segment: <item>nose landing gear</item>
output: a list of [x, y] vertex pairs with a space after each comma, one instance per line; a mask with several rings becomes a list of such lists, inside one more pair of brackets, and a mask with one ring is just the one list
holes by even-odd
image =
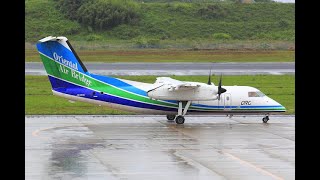
[[266, 116], [262, 118], [263, 123], [267, 123], [269, 119], [269, 116]]

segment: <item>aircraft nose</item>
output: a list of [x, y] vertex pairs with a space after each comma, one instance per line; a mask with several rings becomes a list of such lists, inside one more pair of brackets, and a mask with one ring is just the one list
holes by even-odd
[[285, 107], [279, 103], [280, 110], [285, 111], [283, 112], [287, 111]]
[[286, 112], [286, 108], [281, 104], [275, 101], [279, 109], [280, 110], [284, 112]]
[[281, 104], [274, 100], [270, 98], [267, 98], [266, 100], [268, 104], [275, 106], [276, 109], [282, 111], [282, 112], [286, 112], [287, 111], [285, 107]]

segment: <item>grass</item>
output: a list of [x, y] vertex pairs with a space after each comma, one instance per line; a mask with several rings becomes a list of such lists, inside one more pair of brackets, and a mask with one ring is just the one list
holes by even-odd
[[[294, 51], [252, 51], [243, 51], [237, 50], [233, 51], [219, 50], [204, 51], [206, 50], [199, 51], [177, 50], [161, 50], [156, 50], [100, 50], [77, 50], [78, 55], [84, 63], [89, 62], [294, 62], [295, 58], [294, 55]], [[35, 50], [26, 50], [25, 52], [26, 62], [40, 62], [40, 58], [38, 52]]]
[[[68, 102], [66, 99], [52, 95], [51, 87], [47, 76], [28, 76], [26, 76], [26, 82], [25, 86], [26, 90], [25, 103], [25, 114], [29, 115], [34, 114], [88, 114], [92, 115], [99, 114], [130, 114], [132, 113], [109, 109], [110, 108], [80, 102], [72, 103]], [[242, 76], [223, 76], [223, 85], [246, 85], [255, 87], [259, 89], [268, 96], [285, 106], [287, 110], [286, 114], [295, 114], [295, 75], [260, 75], [254, 76], [244, 75]], [[157, 76], [116, 76], [120, 78], [144, 82], [153, 83]], [[207, 82], [207, 76], [170, 76], [173, 78], [180, 80]], [[213, 76], [212, 81], [216, 83], [218, 82], [218, 77]]]

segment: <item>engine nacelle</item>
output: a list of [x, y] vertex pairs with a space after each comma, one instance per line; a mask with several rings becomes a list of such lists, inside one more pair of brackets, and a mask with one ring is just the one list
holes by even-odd
[[178, 89], [172, 89], [172, 87], [168, 85], [165, 85], [150, 91], [147, 94], [150, 98], [162, 100], [169, 100], [188, 101], [200, 101], [215, 100], [217, 99], [217, 95], [215, 90], [211, 87], [202, 86], [197, 88], [184, 90], [182, 89], [176, 90]]

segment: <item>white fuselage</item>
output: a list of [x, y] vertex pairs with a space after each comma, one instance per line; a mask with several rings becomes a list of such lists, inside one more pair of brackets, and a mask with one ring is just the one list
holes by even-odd
[[[187, 113], [188, 114], [272, 114], [281, 112], [285, 112], [285, 108], [280, 104], [269, 97], [264, 95], [261, 97], [249, 97], [249, 92], [261, 92], [257, 89], [252, 87], [246, 86], [223, 86], [227, 91], [221, 95], [220, 100], [217, 100], [215, 93], [213, 99], [215, 100], [201, 100], [202, 97], [207, 97], [207, 99], [217, 90], [209, 90], [201, 92], [194, 91], [190, 92], [186, 91], [182, 93], [177, 93], [176, 96], [186, 101], [193, 95], [198, 93], [200, 98], [199, 100], [192, 100], [191, 105]], [[133, 112], [140, 114], [177, 114], [177, 111], [173, 111], [162, 110], [149, 108], [143, 108], [136, 106], [130, 106], [122, 104], [116, 103], [105, 102], [89, 98], [73, 96], [68, 95], [53, 91], [55, 95], [61, 96], [65, 98], [77, 101], [81, 101], [96, 104], [110, 107], [116, 109]], [[119, 79], [133, 87], [138, 88], [146, 92], [156, 86], [154, 84], [144, 83], [129, 80]], [[149, 98], [157, 101], [170, 103], [176, 105], [177, 105], [177, 102], [165, 100], [160, 100], [145, 96]], [[175, 109], [178, 110], [178, 106], [174, 106]], [[173, 90], [171, 93], [175, 93]]]

